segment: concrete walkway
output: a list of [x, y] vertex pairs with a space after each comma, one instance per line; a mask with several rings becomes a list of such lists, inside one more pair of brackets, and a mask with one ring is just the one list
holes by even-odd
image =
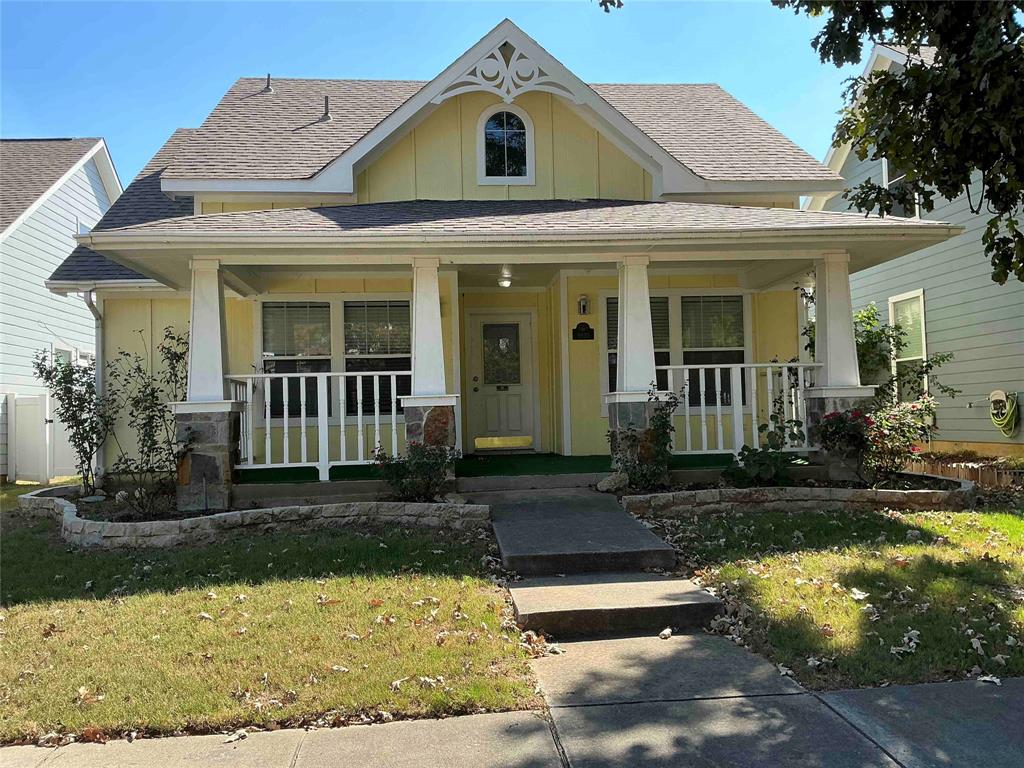
[[533, 664], [550, 707], [550, 721], [542, 713], [518, 712], [308, 731], [294, 729], [251, 734], [244, 740], [227, 743], [222, 735], [111, 742], [105, 745], [75, 744], [57, 749], [10, 747], [0, 749], [2, 768], [169, 768], [173, 766], [220, 766], [224, 768], [604, 768], [711, 766], [718, 768], [974, 768], [1020, 768], [1024, 761], [1024, 678], [1004, 680], [1001, 687], [971, 681], [811, 694], [777, 671], [773, 665], [717, 636], [678, 635], [664, 641], [654, 637], [610, 639], [562, 644], [566, 654], [538, 659]]

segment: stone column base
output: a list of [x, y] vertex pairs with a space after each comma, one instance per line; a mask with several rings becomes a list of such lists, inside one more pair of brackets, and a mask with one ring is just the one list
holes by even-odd
[[619, 434], [632, 428], [637, 432], [638, 440], [637, 450], [639, 459], [645, 461], [653, 459], [654, 452], [650, 439], [650, 421], [659, 403], [655, 401], [650, 401], [648, 393], [617, 392], [604, 395], [604, 401], [608, 408], [609, 440], [614, 470], [619, 468], [614, 466], [618, 445]]
[[402, 398], [402, 402], [406, 427], [406, 442], [417, 442], [430, 446], [440, 446], [455, 447], [457, 443], [456, 424], [456, 415], [457, 395], [438, 395], [434, 396], [407, 396]]
[[214, 402], [187, 402], [170, 404], [175, 415], [176, 439], [180, 445], [187, 444], [190, 449], [179, 459], [176, 491], [177, 509], [181, 511], [205, 511], [218, 512], [230, 509], [233, 482], [239, 457], [240, 421], [241, 403], [230, 401]]
[[[805, 429], [813, 441], [814, 431], [827, 413], [850, 410], [864, 405], [875, 393], [875, 386], [862, 386], [858, 387], [818, 387], [805, 390], [806, 406], [806, 420]], [[829, 480], [846, 482], [858, 480], [855, 470], [840, 457], [832, 456], [826, 451], [821, 451], [821, 456]]]

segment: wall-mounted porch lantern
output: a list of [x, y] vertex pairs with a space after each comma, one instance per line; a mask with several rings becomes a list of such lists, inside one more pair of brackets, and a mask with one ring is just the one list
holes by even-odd
[[585, 316], [590, 313], [590, 301], [588, 296], [584, 294], [581, 294], [578, 299], [578, 315]]

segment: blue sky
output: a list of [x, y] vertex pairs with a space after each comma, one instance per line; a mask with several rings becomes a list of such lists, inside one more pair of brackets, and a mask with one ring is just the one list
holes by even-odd
[[818, 159], [826, 153], [840, 104], [843, 80], [859, 71], [859, 66], [840, 70], [821, 64], [809, 44], [818, 23], [772, 7], [768, 1], [662, 3], [627, 0], [624, 9], [605, 15], [593, 0], [572, 0], [556, 3], [500, 0], [467, 3], [229, 2], [46, 3], [0, 1], [0, 135], [7, 137], [46, 136], [105, 136], [123, 182], [127, 184], [176, 127], [197, 127], [237, 77], [265, 75], [329, 78], [432, 78], [507, 15], [586, 82], [717, 82]]

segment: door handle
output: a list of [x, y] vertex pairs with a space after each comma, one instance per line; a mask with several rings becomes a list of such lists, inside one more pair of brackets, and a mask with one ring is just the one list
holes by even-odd
[[479, 387], [473, 387], [473, 392], [479, 392]]
[[478, 376], [474, 376], [472, 380], [474, 381], [472, 382], [477, 382], [479, 381], [479, 377]]

